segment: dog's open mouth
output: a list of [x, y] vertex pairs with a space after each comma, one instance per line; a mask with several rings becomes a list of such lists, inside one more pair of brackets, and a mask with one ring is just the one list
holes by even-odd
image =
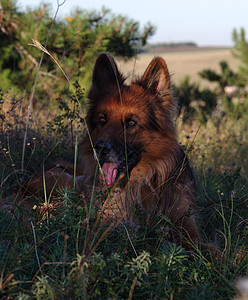
[[[100, 162], [101, 168], [100, 174], [99, 178], [103, 185], [110, 186], [114, 184], [119, 180], [120, 180], [129, 174], [133, 168], [138, 162], [140, 158], [140, 152], [134, 150], [134, 149], [127, 145], [125, 149], [122, 145], [122, 144], [118, 147], [113, 145], [111, 142], [99, 140], [95, 143], [94, 150], [94, 158]], [[123, 153], [123, 147], [126, 151]]]
[[125, 165], [119, 162], [105, 162], [102, 166], [102, 170], [104, 174], [103, 174], [105, 178], [102, 178], [102, 176], [100, 176], [100, 179], [103, 179], [105, 182], [107, 186], [109, 186], [113, 184], [119, 178], [120, 174], [124, 172], [126, 168], [125, 169]]

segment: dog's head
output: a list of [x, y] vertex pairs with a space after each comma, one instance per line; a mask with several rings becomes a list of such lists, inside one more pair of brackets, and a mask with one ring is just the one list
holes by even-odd
[[95, 65], [93, 73], [92, 85], [88, 95], [89, 103], [89, 107], [87, 117], [87, 122], [94, 148], [93, 152], [96, 158], [99, 162], [105, 175], [107, 185], [110, 185], [117, 181], [120, 176], [129, 174], [136, 165], [140, 162], [149, 161], [149, 162], [163, 154], [164, 149], [164, 145], [166, 138], [171, 139], [172, 131], [174, 136], [174, 128], [171, 121], [171, 115], [174, 108], [170, 85], [170, 78], [167, 67], [164, 60], [160, 57], [154, 58], [149, 65], [141, 79], [135, 81], [128, 85], [124, 84], [125, 79], [119, 71], [113, 58], [108, 54], [103, 53], [98, 58]]

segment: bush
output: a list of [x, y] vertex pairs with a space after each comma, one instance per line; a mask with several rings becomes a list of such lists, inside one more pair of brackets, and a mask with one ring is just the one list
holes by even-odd
[[181, 114], [184, 122], [190, 119], [191, 120], [195, 118], [200, 118], [203, 123], [207, 123], [206, 122], [216, 107], [217, 103], [217, 97], [215, 93], [208, 89], [200, 90], [198, 83], [190, 83], [190, 79], [189, 76], [186, 76], [183, 81], [181, 81], [179, 85], [174, 85], [173, 90], [174, 88], [174, 94], [177, 100], [178, 106], [178, 114]]

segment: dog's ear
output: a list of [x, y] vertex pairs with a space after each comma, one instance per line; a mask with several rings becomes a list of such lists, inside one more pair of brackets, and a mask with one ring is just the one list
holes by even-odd
[[106, 53], [101, 53], [98, 57], [96, 61], [93, 73], [92, 84], [92, 88], [95, 89], [106, 90], [111, 85], [119, 85], [123, 83], [124, 82], [124, 78], [123, 77], [118, 70], [117, 66], [113, 58], [110, 54]]
[[166, 64], [164, 60], [160, 57], [155, 57], [151, 62], [144, 73], [141, 80], [142, 84], [146, 86], [148, 88], [156, 92], [162, 96], [164, 95], [168, 95], [170, 92], [171, 85], [169, 72]]
[[173, 98], [171, 86], [170, 75], [166, 64], [164, 60], [160, 57], [155, 57], [151, 62], [147, 68], [138, 84], [140, 84], [146, 89], [150, 90], [152, 94], [158, 97], [162, 102], [164, 109], [169, 112], [169, 114], [172, 118], [175, 112], [175, 99]]

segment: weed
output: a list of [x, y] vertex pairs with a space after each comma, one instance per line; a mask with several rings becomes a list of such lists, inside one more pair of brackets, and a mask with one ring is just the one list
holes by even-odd
[[[58, 190], [55, 201], [51, 202], [48, 194], [46, 201], [34, 198], [34, 204], [28, 213], [12, 192], [14, 187], [22, 184], [29, 175], [43, 169], [43, 166], [56, 158], [77, 158], [77, 143], [84, 126], [81, 120], [82, 108], [75, 99], [84, 105], [84, 92], [76, 82], [75, 93], [67, 101], [62, 96], [58, 98], [59, 110], [58, 116], [48, 119], [48, 128], [44, 122], [42, 128], [36, 118], [30, 119], [27, 141], [23, 173], [21, 169], [22, 158], [21, 151], [25, 124], [20, 117], [20, 105], [22, 98], [11, 98], [7, 92], [0, 92], [0, 198], [1, 202], [0, 223], [0, 297], [5, 298], [10, 297], [18, 299], [183, 299], [226, 299], [233, 298], [235, 291], [234, 284], [238, 278], [247, 276], [248, 257], [247, 252], [248, 226], [247, 215], [248, 205], [247, 172], [248, 162], [246, 158], [247, 148], [247, 123], [245, 114], [232, 114], [228, 119], [226, 111], [218, 124], [214, 116], [206, 122], [206, 126], [200, 126], [199, 120], [192, 120], [191, 125], [178, 122], [180, 138], [187, 151], [194, 168], [196, 183], [196, 209], [203, 237], [208, 242], [213, 241], [223, 252], [223, 261], [218, 262], [206, 252], [188, 253], [181, 247], [166, 241], [170, 231], [170, 221], [162, 217], [154, 228], [147, 227], [140, 212], [140, 223], [124, 222], [113, 226], [101, 224], [101, 215], [95, 206], [96, 201], [87, 199], [68, 188]], [[106, 198], [108, 194], [100, 193], [97, 197]]]

